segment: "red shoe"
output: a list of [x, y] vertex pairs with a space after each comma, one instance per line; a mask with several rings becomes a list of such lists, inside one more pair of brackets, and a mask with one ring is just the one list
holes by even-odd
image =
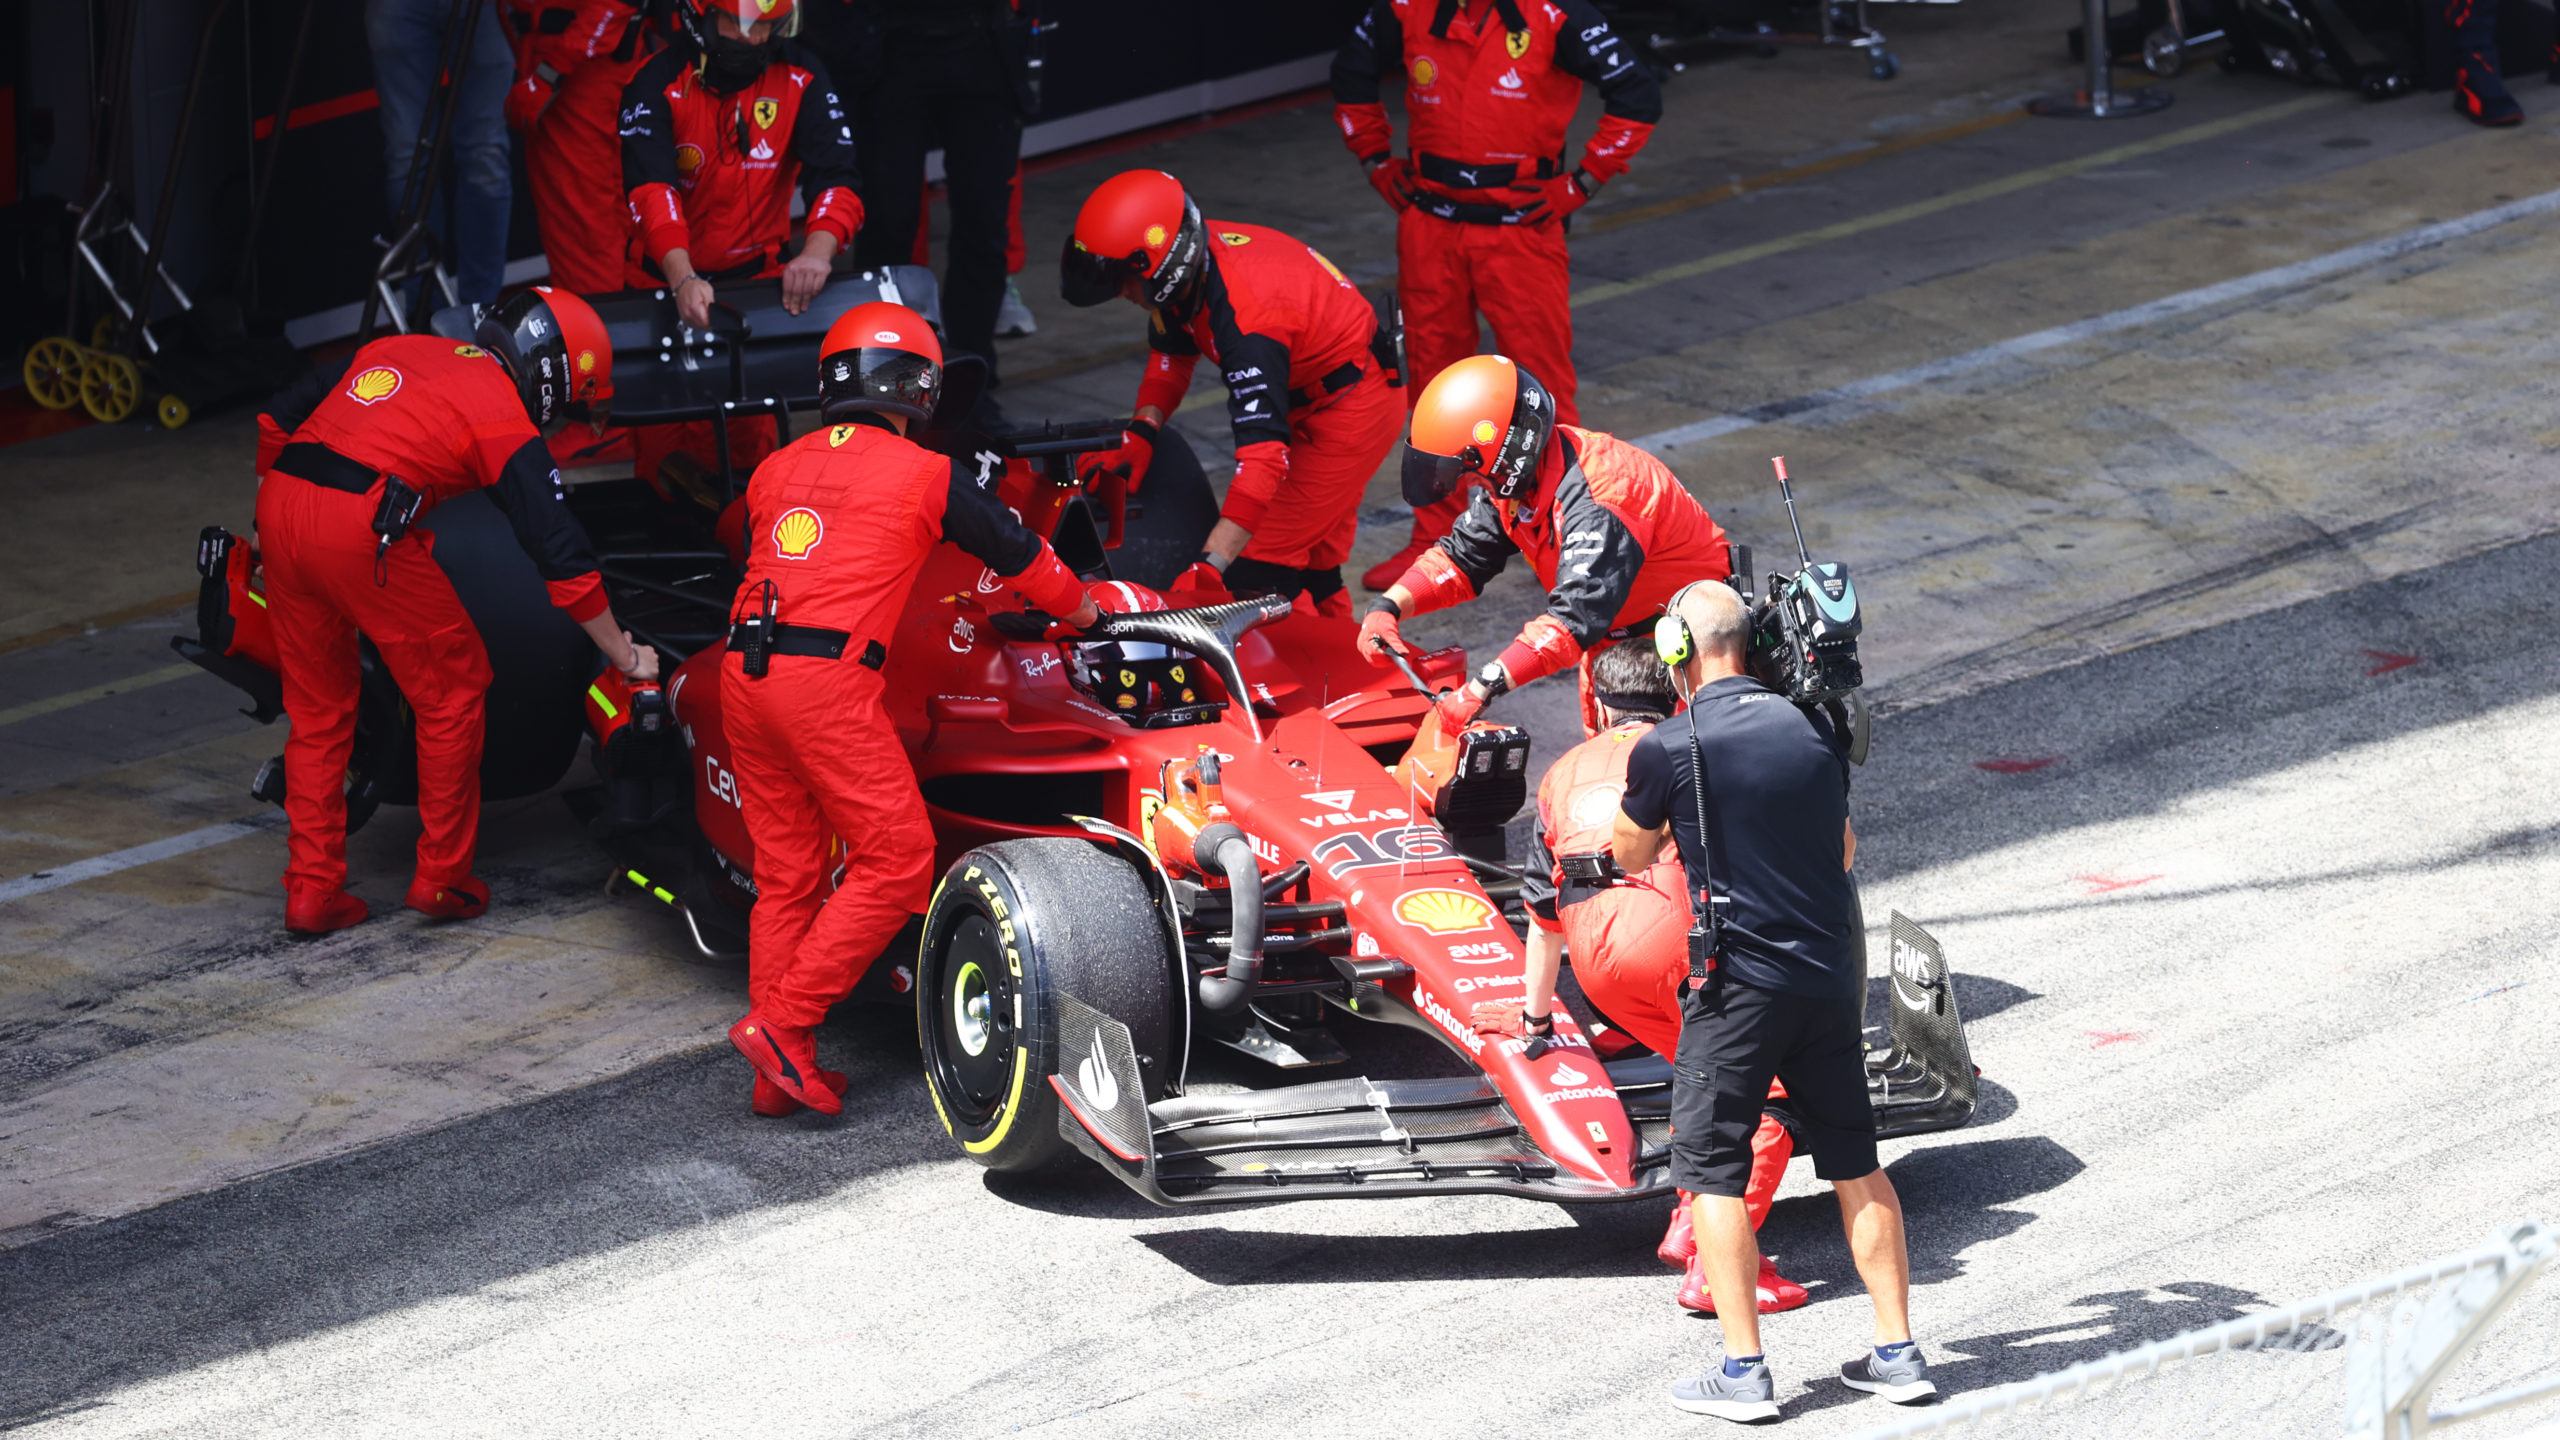
[[1664, 1236], [1657, 1249], [1657, 1257], [1666, 1264], [1676, 1268], [1688, 1268], [1694, 1260], [1697, 1250], [1693, 1227], [1692, 1194], [1681, 1190]]
[[477, 918], [485, 912], [489, 901], [487, 885], [475, 877], [468, 877], [461, 881], [446, 885], [431, 885], [422, 879], [414, 880], [404, 902], [407, 907], [435, 918], [461, 920]]
[[[760, 1072], [756, 1073], [751, 1101], [751, 1109], [756, 1115], [772, 1118], [786, 1117], [807, 1108], [780, 1087], [769, 1080]], [[819, 1069], [817, 1073], [821, 1083], [840, 1098], [847, 1088], [849, 1078], [841, 1072]]]
[[288, 931], [303, 935], [319, 935], [354, 926], [368, 919], [371, 911], [365, 902], [338, 889], [321, 896], [289, 895], [286, 922]]
[[1436, 542], [1439, 536], [1423, 534], [1418, 527], [1408, 544], [1391, 557], [1364, 572], [1361, 582], [1365, 589], [1374, 592], [1383, 592], [1398, 581], [1424, 551]]
[[[1772, 1261], [1764, 1255], [1761, 1259], [1756, 1289], [1758, 1313], [1770, 1314], [1799, 1308], [1809, 1302], [1809, 1294], [1804, 1288], [1777, 1274]], [[1710, 1316], [1717, 1311], [1699, 1264], [1693, 1258], [1687, 1268], [1677, 1302], [1684, 1308]]]
[[818, 1077], [823, 1074], [815, 1059], [812, 1029], [805, 1027], [787, 1027], [771, 1024], [760, 1013], [752, 1011], [729, 1029], [729, 1039], [762, 1077], [789, 1098], [831, 1117], [842, 1113], [841, 1093], [828, 1089]]

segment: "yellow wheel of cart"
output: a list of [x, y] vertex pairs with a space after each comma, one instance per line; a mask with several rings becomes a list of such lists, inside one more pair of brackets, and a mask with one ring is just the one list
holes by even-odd
[[109, 348], [114, 335], [114, 317], [102, 314], [93, 323], [89, 341], [90, 348], [94, 350], [103, 350]]
[[160, 397], [156, 409], [156, 418], [165, 429], [174, 430], [181, 428], [188, 422], [191, 414], [190, 408], [182, 398], [174, 394], [165, 394]]
[[24, 360], [22, 376], [32, 398], [45, 408], [56, 411], [67, 410], [81, 402], [84, 376], [88, 365], [87, 351], [66, 337], [47, 337], [31, 346]]
[[142, 388], [138, 368], [129, 357], [108, 352], [91, 352], [80, 386], [80, 399], [89, 414], [101, 423], [114, 424], [129, 418], [140, 405]]

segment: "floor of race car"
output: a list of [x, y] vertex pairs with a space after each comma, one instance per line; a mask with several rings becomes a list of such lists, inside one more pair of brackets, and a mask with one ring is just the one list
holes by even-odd
[[[2560, 347], [2542, 299], [2559, 219], [2539, 212], [2298, 282], [2247, 278], [2536, 197], [2560, 145], [2538, 83], [2521, 133], [2476, 133], [2427, 96], [2383, 105], [2200, 69], [2167, 114], [2114, 126], [1997, 123], [1861, 162], [1856, 142], [1952, 131], [2059, 76], [2053, 7], [1975, 0], [1948, 10], [1885, 9], [1905, 78], [1881, 87], [1836, 55], [1693, 68], [1649, 161], [1576, 238], [1580, 311], [1589, 420], [1632, 437], [1731, 415], [1746, 427], [1668, 450], [1684, 477], [1768, 564], [1786, 536], [1764, 461], [1787, 453], [1816, 550], [1851, 564], [1869, 604], [1868, 663], [1887, 711], [1854, 798], [1869, 922], [1902, 909], [1946, 944], [1987, 1095], [1971, 1128], [1887, 1146], [1911, 1224], [1916, 1320], [1943, 1387], [1979, 1389], [2432, 1257], [2523, 1215], [2560, 1220], [2551, 934], [2560, 922], [2560, 494], [2549, 483]], [[906, 1015], [844, 1012], [820, 1042], [857, 1097], [845, 1120], [750, 1121], [742, 1067], [719, 1041], [743, 988], [736, 970], [696, 962], [671, 916], [602, 890], [604, 867], [554, 796], [493, 806], [483, 861], [500, 903], [481, 923], [435, 927], [402, 912], [316, 943], [276, 932], [282, 836], [241, 791], [282, 735], [241, 720], [218, 682], [165, 674], [196, 526], [247, 521], [246, 430], [221, 418], [180, 433], [83, 430], [0, 455], [22, 553], [0, 589], [0, 1423], [32, 1435], [1183, 1435], [1250, 1427], [1311, 1436], [1713, 1434], [1661, 1396], [1717, 1349], [1651, 1257], [1661, 1206], [1566, 1209], [1490, 1197], [1159, 1212], [1099, 1175], [993, 1184], [954, 1154], [925, 1101]], [[1385, 221], [1315, 113], [1288, 112], [1033, 180], [1034, 255], [1095, 177], [1138, 159], [1233, 179], [1222, 211], [1299, 229], [1362, 280], [1386, 273]], [[1799, 1163], [1763, 1239], [1816, 1302], [1765, 1327], [1792, 1433], [1838, 1435], [1887, 1416], [1828, 1378], [1868, 1325], [1829, 1203]], [[1008, 353], [1014, 413], [1098, 414], [1127, 403], [1126, 315], [1070, 312], [1028, 285], [1044, 332]], [[1511, 575], [1480, 606], [1413, 626], [1425, 638], [1496, 645], [1536, 601]], [[360, 893], [396, 901], [415, 821], [393, 810], [354, 842]], [[1408, 1074], [1448, 1063], [1428, 1040], [1345, 1024], [1357, 1068]], [[1504, 701], [1550, 759], [1572, 738], [1570, 689], [1553, 682]], [[1788, 183], [1642, 225], [1613, 220], [1730, 178], [1796, 168]], [[2074, 323], [2072, 339], [1914, 381], [1909, 367]], [[2235, 288], [2155, 325], [2083, 323], [2222, 281]], [[1225, 1084], [1300, 1080], [1211, 1053], [1199, 1071]], [[1218, 470], [1213, 408], [1179, 421]], [[1789, 402], [1877, 376], [1856, 403]], [[1400, 538], [1383, 520], [1363, 530], [1363, 564]]]

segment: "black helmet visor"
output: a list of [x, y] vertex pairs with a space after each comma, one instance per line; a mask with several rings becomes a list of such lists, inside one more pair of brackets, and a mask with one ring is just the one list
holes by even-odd
[[1467, 446], [1456, 456], [1445, 456], [1428, 453], [1406, 445], [1402, 461], [1401, 480], [1403, 497], [1409, 505], [1419, 508], [1437, 503], [1452, 494], [1470, 473], [1478, 471], [1483, 463], [1481, 453], [1474, 445]]
[[905, 350], [877, 347], [866, 347], [829, 354], [821, 363], [822, 414], [831, 421], [847, 414], [868, 411], [901, 415], [921, 423], [929, 421], [941, 389], [942, 367], [924, 356]]
[[1117, 297], [1129, 277], [1144, 273], [1143, 256], [1109, 257], [1090, 252], [1070, 236], [1064, 247], [1061, 259], [1061, 296], [1076, 307], [1092, 307]]

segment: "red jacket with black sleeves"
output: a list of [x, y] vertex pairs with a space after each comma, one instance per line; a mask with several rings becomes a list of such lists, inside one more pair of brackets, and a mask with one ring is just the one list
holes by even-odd
[[1671, 472], [1651, 455], [1608, 434], [1559, 425], [1541, 466], [1536, 494], [1525, 502], [1496, 501], [1480, 488], [1451, 531], [1417, 560], [1402, 582], [1415, 597], [1412, 615], [1470, 600], [1517, 555], [1524, 557], [1549, 593], [1547, 604], [1499, 657], [1514, 687], [1573, 665], [1613, 631], [1659, 614], [1672, 594], [1693, 581], [1725, 578], [1731, 572], [1725, 533]]
[[1454, 216], [1464, 205], [1513, 211], [1535, 200], [1539, 182], [1570, 172], [1562, 149], [1586, 82], [1599, 88], [1603, 112], [1579, 165], [1603, 184], [1625, 170], [1662, 115], [1658, 85], [1590, 0], [1375, 0], [1333, 62], [1331, 74], [1337, 119], [1349, 149], [1365, 163], [1390, 155], [1393, 136], [1380, 96], [1381, 76], [1403, 70], [1410, 150], [1417, 172], [1417, 202], [1428, 212]]
[[872, 418], [816, 430], [771, 455], [753, 473], [746, 499], [747, 564], [735, 616], [743, 619], [761, 605], [763, 582], [774, 584], [779, 622], [845, 631], [851, 638], [846, 654], [858, 658], [868, 644], [888, 645], [929, 553], [946, 540], [1008, 578], [1030, 607], [1056, 615], [1073, 614], [1086, 599], [1082, 582], [978, 479], [975, 466], [913, 444]]
[[379, 339], [358, 350], [339, 382], [292, 432], [271, 465], [289, 475], [310, 473], [296, 447], [315, 444], [379, 473], [397, 477], [424, 496], [423, 511], [473, 489], [487, 487], [544, 581], [552, 603], [582, 622], [607, 609], [590, 539], [565, 505], [565, 488], [549, 451], [503, 365], [479, 347], [423, 333]]
[[790, 233], [789, 196], [795, 181], [803, 192], [809, 231], [825, 230], [846, 246], [861, 222], [857, 172], [847, 112], [818, 59], [788, 41], [754, 84], [730, 96], [710, 91], [695, 71], [696, 47], [681, 40], [644, 65], [624, 92], [620, 130], [624, 184], [642, 243], [644, 267], [654, 279], [668, 250], [684, 247], [695, 270], [709, 276], [770, 271]]
[[1186, 324], [1172, 326], [1161, 312], [1151, 313], [1149, 357], [1136, 404], [1172, 414], [1189, 389], [1196, 358], [1205, 355], [1220, 368], [1229, 391], [1229, 412], [1239, 466], [1221, 514], [1248, 531], [1256, 530], [1287, 472], [1291, 417], [1355, 383], [1373, 362], [1369, 348], [1377, 325], [1374, 308], [1333, 264], [1307, 245], [1275, 229], [1207, 219], [1201, 301]]

